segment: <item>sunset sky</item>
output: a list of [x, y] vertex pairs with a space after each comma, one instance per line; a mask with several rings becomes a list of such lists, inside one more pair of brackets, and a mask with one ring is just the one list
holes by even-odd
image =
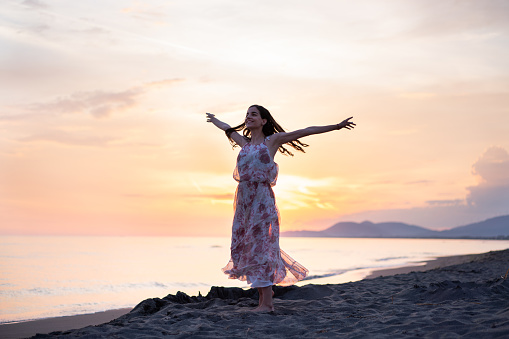
[[155, 235], [229, 236], [236, 182], [231, 178], [239, 148], [232, 149], [223, 132], [206, 122], [205, 111], [232, 125], [241, 123], [249, 104], [263, 104], [286, 130], [337, 123], [353, 115], [357, 128], [303, 138], [311, 146], [292, 157], [276, 155], [281, 170], [275, 191], [282, 218], [282, 230], [321, 230], [340, 221], [399, 221], [435, 229], [445, 229], [509, 213], [509, 1], [322, 1], [236, 1], [232, 0], [148, 1], [124, 1], [4, 0], [0, 15], [0, 234]]

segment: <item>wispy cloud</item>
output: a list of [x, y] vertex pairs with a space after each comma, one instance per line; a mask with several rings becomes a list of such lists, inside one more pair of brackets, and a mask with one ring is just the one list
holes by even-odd
[[47, 9], [50, 7], [47, 4], [39, 0], [24, 0], [22, 4], [28, 7], [36, 9]]
[[4, 107], [5, 111], [7, 111], [7, 113], [0, 113], [0, 123], [2, 122], [6, 123], [15, 122], [20, 122], [35, 119], [39, 117], [40, 115], [34, 112], [30, 113], [14, 114], [8, 113], [9, 109]]
[[103, 136], [88, 135], [76, 133], [71, 133], [59, 130], [52, 130], [48, 131], [34, 134], [30, 136], [18, 139], [19, 141], [24, 142], [40, 142], [38, 141], [51, 142], [67, 145], [90, 146], [100, 146], [102, 147], [107, 146], [116, 140], [115, 138]]
[[405, 185], [426, 185], [431, 183], [434, 181], [428, 180], [418, 180], [414, 181], [406, 182]]
[[144, 3], [139, 2], [131, 4], [129, 7], [122, 8], [122, 13], [128, 14], [137, 19], [146, 20], [152, 22], [155, 20], [162, 21], [167, 18], [164, 12], [164, 7], [160, 6], [154, 7]]
[[234, 196], [235, 195], [226, 193], [224, 194], [185, 194], [181, 195], [182, 197], [189, 198], [207, 199], [220, 200], [226, 200], [231, 203], [233, 200]]
[[[67, 114], [88, 114], [97, 119], [110, 117], [114, 113], [122, 112], [137, 106], [140, 97], [148, 91], [154, 89], [158, 89], [170, 86], [185, 80], [183, 79], [164, 79], [157, 81], [149, 82], [140, 86], [131, 88], [124, 90], [114, 91], [98, 90], [94, 91], [76, 92], [64, 97], [59, 98], [49, 102], [37, 103], [33, 103], [27, 106], [28, 111], [33, 113], [58, 115]], [[23, 117], [29, 117], [32, 115], [24, 113], [19, 116], [0, 114], [0, 120], [9, 120], [20, 119]]]
[[185, 81], [186, 80], [182, 78], [175, 78], [171, 79], [167, 79], [149, 82], [144, 85], [145, 88], [151, 88], [149, 87], [156, 88], [161, 88], [174, 85], [181, 82]]
[[428, 204], [432, 206], [457, 206], [465, 203], [465, 200], [459, 199], [453, 199], [451, 200], [430, 200], [426, 202]]
[[143, 92], [139, 89], [135, 88], [124, 91], [110, 92], [104, 91], [82, 92], [74, 93], [67, 97], [60, 98], [52, 102], [41, 104], [35, 104], [31, 105], [31, 110], [55, 113], [60, 114], [87, 113], [96, 118], [104, 118], [109, 116], [114, 112], [123, 111], [136, 105], [138, 96]]
[[408, 32], [411, 36], [442, 36], [462, 34], [462, 35], [474, 32], [480, 32], [489, 33], [495, 31], [505, 31], [509, 29], [509, 23], [507, 19], [507, 13], [509, 10], [507, 3], [503, 1], [471, 1], [442, 1], [438, 3], [432, 3], [425, 1], [412, 3], [421, 18]]

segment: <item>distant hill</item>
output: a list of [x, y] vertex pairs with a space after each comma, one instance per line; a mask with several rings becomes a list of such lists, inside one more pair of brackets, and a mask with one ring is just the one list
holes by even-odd
[[445, 237], [486, 237], [509, 236], [509, 215], [488, 219], [484, 221], [463, 226], [456, 227], [452, 229], [440, 232], [441, 235]]
[[509, 215], [489, 219], [481, 222], [453, 228], [453, 229], [442, 231], [437, 231], [413, 225], [395, 222], [375, 223], [367, 221], [361, 223], [349, 222], [340, 222], [322, 231], [294, 231], [282, 232], [282, 236], [293, 237], [336, 237], [359, 238], [494, 238], [509, 239]]

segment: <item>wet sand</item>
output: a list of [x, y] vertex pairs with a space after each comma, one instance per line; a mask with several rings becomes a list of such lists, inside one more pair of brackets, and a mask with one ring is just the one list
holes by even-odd
[[103, 324], [119, 317], [127, 313], [133, 309], [126, 308], [125, 309], [111, 310], [89, 314], [70, 316], [56, 317], [16, 323], [0, 325], [0, 338], [6, 339], [11, 338], [24, 338], [32, 336], [38, 333], [48, 333], [56, 331], [62, 331]]

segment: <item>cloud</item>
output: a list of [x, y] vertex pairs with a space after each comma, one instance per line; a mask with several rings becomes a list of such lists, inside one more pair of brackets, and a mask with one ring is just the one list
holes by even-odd
[[463, 204], [464, 204], [465, 200], [459, 199], [455, 199], [451, 200], [432, 200], [426, 201], [427, 204], [433, 206], [457, 206]]
[[4, 123], [14, 122], [18, 122], [35, 119], [39, 116], [37, 113], [33, 113], [13, 114], [4, 114], [0, 113], [0, 122], [6, 122]]
[[491, 186], [496, 185], [509, 185], [509, 153], [504, 148], [497, 146], [493, 146], [486, 150], [484, 154], [476, 161], [472, 167], [472, 173], [481, 177], [483, 181], [483, 184]]
[[123, 111], [136, 105], [137, 97], [143, 92], [138, 89], [130, 89], [125, 91], [111, 92], [104, 91], [82, 92], [74, 93], [67, 97], [59, 99], [49, 103], [32, 105], [32, 110], [40, 110], [60, 114], [83, 113], [88, 113], [96, 118], [102, 118], [110, 116], [114, 111]]
[[24, 0], [22, 4], [28, 7], [30, 7], [36, 9], [45, 9], [49, 8], [49, 6], [41, 1], [39, 0]]
[[204, 199], [221, 200], [225, 200], [231, 203], [233, 203], [234, 195], [230, 193], [226, 193], [222, 194], [182, 194], [181, 196], [186, 198], [199, 199]]
[[417, 5], [415, 9], [422, 17], [419, 23], [412, 28], [409, 32], [412, 36], [443, 36], [470, 33], [477, 31], [486, 34], [496, 31], [509, 29], [509, 25], [507, 19], [507, 12], [509, 9], [507, 2], [501, 1], [480, 1], [471, 0], [462, 2], [452, 1], [430, 2], [415, 2], [410, 4]]
[[431, 183], [434, 181], [428, 180], [418, 180], [414, 181], [406, 182], [405, 185], [419, 185], [424, 184], [426, 185]]
[[445, 229], [480, 221], [497, 216], [509, 214], [509, 153], [504, 148], [497, 146], [492, 146], [483, 153], [472, 166], [472, 174], [479, 178], [479, 183], [475, 186], [466, 187], [467, 195], [461, 199], [435, 200], [427, 200], [428, 206], [403, 209], [372, 210], [343, 216], [342, 220], [362, 221], [369, 220], [377, 222], [390, 221], [399, 221], [435, 229]]
[[83, 33], [83, 34], [95, 36], [104, 35], [110, 34], [110, 31], [102, 27], [94, 26], [93, 27], [82, 29], [77, 29], [69, 30], [73, 33], [77, 33], [78, 34]]
[[12, 139], [24, 143], [28, 143], [49, 142], [63, 145], [72, 146], [101, 147], [115, 148], [144, 149], [160, 149], [164, 145], [160, 143], [140, 140], [136, 140], [139, 136], [130, 134], [128, 131], [124, 131], [121, 136], [117, 135], [112, 136], [112, 132], [102, 132], [98, 131], [98, 126], [93, 126], [93, 128], [84, 128], [67, 130], [54, 128], [36, 132], [24, 137], [16, 138]]
[[45, 141], [68, 145], [89, 146], [97, 146], [102, 147], [107, 146], [112, 143], [116, 141], [116, 139], [109, 137], [98, 136], [82, 135], [75, 133], [69, 133], [64, 131], [58, 130], [52, 130], [48, 131], [39, 133], [26, 137], [18, 139], [19, 141], [26, 142], [30, 142]]
[[165, 9], [163, 6], [153, 7], [143, 3], [135, 3], [128, 7], [122, 9], [122, 13], [128, 14], [137, 19], [145, 21], [153, 22], [155, 21], [160, 22], [164, 22], [166, 18]]
[[170, 86], [185, 80], [177, 77], [177, 79], [166, 79], [146, 83], [140, 86], [121, 91], [107, 91], [101, 90], [81, 92], [77, 92], [65, 97], [46, 103], [36, 103], [29, 105], [29, 110], [38, 113], [43, 112], [53, 114], [71, 114], [84, 113], [89, 114], [95, 118], [105, 118], [110, 116], [114, 113], [124, 111], [134, 107], [138, 104], [139, 97], [151, 89], [158, 89]]
[[[278, 178], [278, 182], [274, 189], [278, 198], [278, 207], [282, 210], [302, 210], [307, 208], [334, 209], [333, 200], [339, 198], [335, 188], [339, 186], [346, 188], [346, 184], [334, 178], [327, 178], [315, 179], [293, 175], [286, 175]], [[334, 193], [326, 191], [331, 188], [333, 188]], [[318, 194], [319, 190], [324, 194]], [[333, 199], [330, 195], [333, 194]]]
[[167, 79], [156, 81], [150, 82], [145, 84], [145, 87], [148, 88], [152, 87], [155, 88], [161, 88], [174, 85], [175, 84], [181, 82], [185, 81], [184, 80], [183, 78], [175, 78], [171, 79]]
[[472, 167], [472, 173], [480, 178], [481, 182], [476, 186], [466, 188], [469, 192], [467, 196], [467, 202], [473, 208], [491, 211], [501, 211], [505, 213], [509, 213], [509, 154], [503, 147], [493, 146], [488, 149], [476, 162]]

